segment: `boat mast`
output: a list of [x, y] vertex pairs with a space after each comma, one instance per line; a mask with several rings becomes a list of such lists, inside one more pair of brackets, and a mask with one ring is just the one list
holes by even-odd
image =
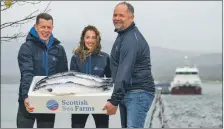
[[189, 66], [188, 57], [187, 56], [183, 57], [185, 58], [184, 63], [184, 67], [188, 67]]

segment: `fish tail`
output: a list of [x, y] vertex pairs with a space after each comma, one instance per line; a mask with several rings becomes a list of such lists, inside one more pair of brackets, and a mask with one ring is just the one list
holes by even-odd
[[107, 78], [103, 78], [102, 83], [112, 83], [113, 82], [112, 79]]
[[45, 81], [49, 78], [48, 77], [44, 77], [44, 78], [38, 81], [35, 85], [35, 87], [45, 82], [47, 82]]
[[113, 85], [106, 83], [105, 84], [98, 86], [94, 87], [97, 88], [103, 88], [101, 89], [112, 87]]

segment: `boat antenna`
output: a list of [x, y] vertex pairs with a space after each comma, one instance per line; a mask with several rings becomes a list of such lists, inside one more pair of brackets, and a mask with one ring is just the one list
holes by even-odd
[[188, 57], [187, 56], [183, 57], [185, 58], [184, 65], [184, 67], [188, 67], [188, 62], [189, 64], [188, 59]]

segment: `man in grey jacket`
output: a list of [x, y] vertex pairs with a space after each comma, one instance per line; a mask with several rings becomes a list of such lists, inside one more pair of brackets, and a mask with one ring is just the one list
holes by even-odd
[[134, 20], [134, 9], [132, 5], [126, 2], [121, 2], [115, 7], [113, 17], [113, 22], [115, 27], [115, 31], [118, 35], [111, 51], [111, 66], [112, 76], [114, 83], [114, 90], [111, 98], [105, 106], [104, 109], [106, 109], [108, 115], [112, 115], [116, 113], [118, 104], [119, 105], [120, 111], [122, 128], [143, 128], [146, 116], [154, 98], [155, 89], [154, 85], [154, 81], [152, 75], [151, 70], [150, 51], [148, 43], [135, 25]]

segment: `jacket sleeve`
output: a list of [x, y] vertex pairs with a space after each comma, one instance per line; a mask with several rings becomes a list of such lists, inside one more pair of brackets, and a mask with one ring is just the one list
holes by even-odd
[[61, 46], [61, 52], [62, 56], [61, 54], [60, 59], [57, 69], [57, 71], [58, 73], [63, 72], [67, 72], [68, 70], [68, 65], [67, 56], [65, 50], [63, 46]]
[[21, 75], [20, 86], [23, 100], [24, 100], [28, 97], [28, 93], [34, 74], [33, 61], [32, 57], [32, 53], [31, 49], [28, 45], [24, 44], [20, 47], [19, 53], [18, 51], [18, 63]]
[[129, 36], [128, 35], [124, 37], [124, 39], [120, 49], [120, 55], [119, 64], [116, 76], [114, 87], [114, 91], [113, 91], [111, 99], [109, 100], [113, 105], [117, 106], [123, 98], [124, 96], [125, 91], [124, 88], [129, 85], [131, 81], [131, 77], [136, 59], [138, 48], [137, 44], [137, 40], [134, 34]]
[[111, 72], [110, 63], [110, 59], [108, 55], [107, 60], [107, 64], [105, 68], [105, 76], [109, 78], [111, 77]]
[[73, 71], [79, 72], [76, 62], [76, 60], [77, 56], [75, 55], [73, 55], [71, 59], [70, 66], [70, 70]]

